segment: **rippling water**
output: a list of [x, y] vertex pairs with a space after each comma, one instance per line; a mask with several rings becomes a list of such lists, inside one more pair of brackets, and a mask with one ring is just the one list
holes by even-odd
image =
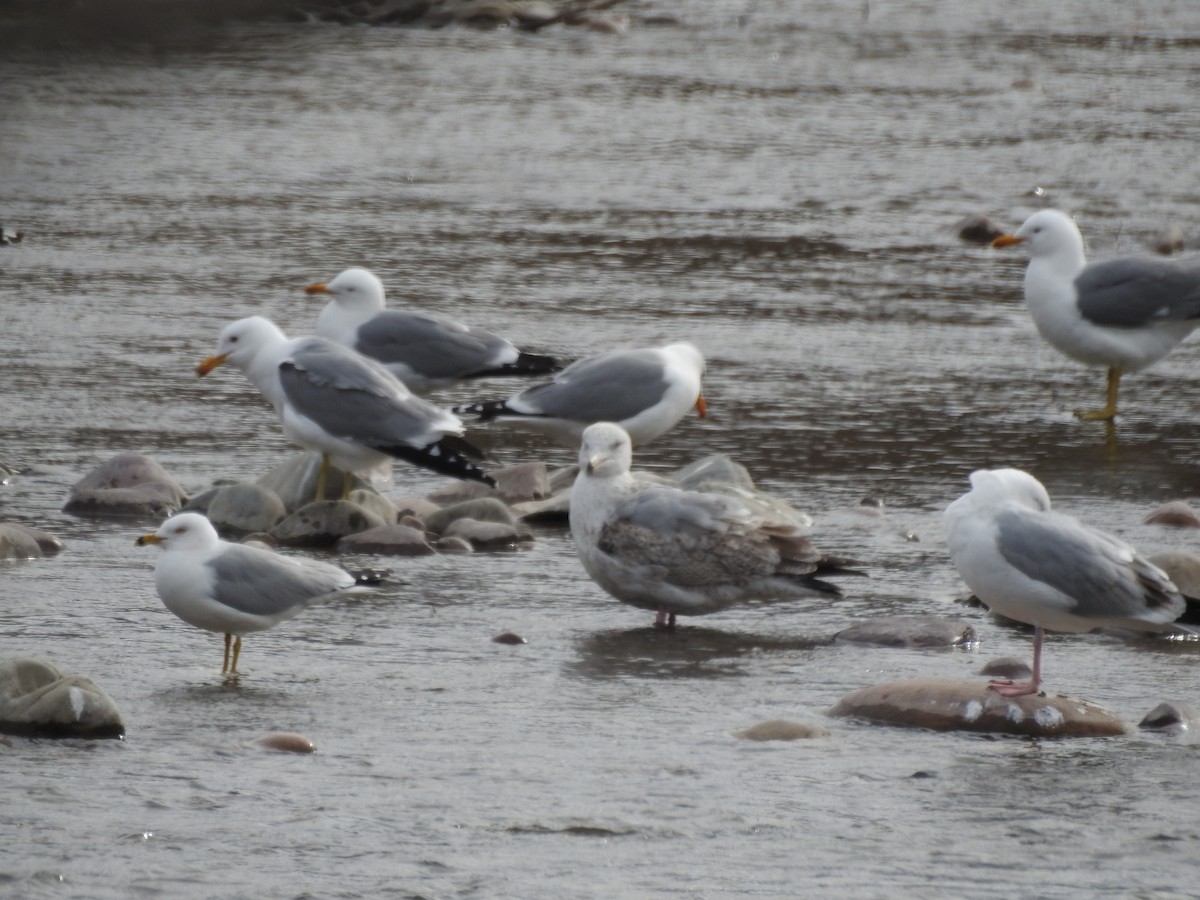
[[[94, 677], [114, 695], [130, 726], [125, 743], [19, 742], [0, 751], [5, 780], [0, 889], [16, 896], [479, 896], [1189, 896], [1198, 875], [1194, 744], [1154, 736], [1056, 743], [909, 732], [827, 721], [823, 712], [848, 691], [887, 679], [970, 676], [990, 657], [1029, 654], [1029, 638], [953, 604], [965, 591], [947, 561], [938, 516], [979, 465], [1021, 465], [1042, 478], [1059, 505], [1151, 551], [1196, 543], [1193, 536], [1138, 524], [1157, 503], [1197, 495], [1195, 347], [1187, 346], [1126, 384], [1117, 427], [1076, 422], [1070, 409], [1099, 402], [1104, 381], [1040, 342], [1019, 299], [1023, 258], [957, 243], [954, 222], [976, 211], [1013, 226], [1041, 204], [1075, 211], [1094, 255], [1138, 251], [1167, 224], [1198, 232], [1200, 8], [1186, 2], [1011, 4], [684, 2], [669, 9], [635, 6], [627, 34], [380, 30], [307, 25], [238, 25], [134, 47], [12, 42], [0, 53], [0, 224], [27, 232], [23, 244], [0, 248], [3, 461], [54, 468], [0, 486], [0, 516], [58, 532], [69, 545], [60, 557], [1, 568], [0, 652], [30, 652]], [[357, 263], [383, 276], [393, 302], [452, 314], [569, 358], [605, 347], [693, 339], [709, 356], [710, 421], [689, 420], [639, 455], [639, 464], [662, 469], [728, 451], [768, 487], [815, 515], [821, 545], [864, 559], [872, 574], [843, 601], [727, 611], [663, 636], [586, 581], [564, 530], [544, 527], [529, 552], [396, 561], [389, 588], [320, 608], [246, 642], [240, 688], [224, 688], [215, 672], [220, 639], [182, 626], [153, 595], [153, 554], [131, 544], [153, 522], [89, 522], [59, 513], [71, 482], [121, 449], [151, 453], [194, 492], [220, 477], [253, 478], [291, 451], [262, 402], [235, 372], [197, 382], [192, 369], [227, 320], [262, 312], [296, 335], [311, 330], [318, 310], [300, 288]], [[1104, 704], [1135, 721], [1161, 699], [1195, 700], [1200, 680], [1194, 649], [1092, 636], [1054, 636], [1046, 650], [1050, 687]], [[953, 651], [858, 649], [828, 641], [851, 621], [879, 613], [963, 613], [982, 634], [979, 647]], [[746, 744], [730, 733], [767, 717], [827, 724], [833, 738], [797, 744]], [[524, 432], [476, 431], [500, 461], [571, 457]], [[245, 749], [269, 730], [303, 731], [322, 752], [301, 758]], [[507, 384], [443, 390], [443, 403], [501, 396]], [[395, 493], [425, 492], [440, 481], [402, 468]], [[883, 520], [854, 510], [863, 495], [884, 500]], [[677, 13], [676, 25], [641, 24], [643, 11]], [[530, 641], [514, 648], [489, 641], [509, 629]]]

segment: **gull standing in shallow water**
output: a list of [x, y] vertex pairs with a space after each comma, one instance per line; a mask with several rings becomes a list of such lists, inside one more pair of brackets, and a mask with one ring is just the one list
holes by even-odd
[[579, 558], [593, 581], [621, 602], [657, 612], [656, 627], [674, 628], [676, 615], [706, 615], [738, 604], [816, 596], [839, 597], [840, 589], [816, 576], [827, 574], [859, 574], [844, 568], [844, 561], [822, 557], [795, 522], [767, 517], [730, 495], [689, 491], [666, 485], [650, 485], [631, 474], [632, 450], [629, 435], [619, 426], [607, 422], [590, 425], [583, 433], [578, 475], [570, 497], [570, 525]]
[[[391, 458], [398, 458], [440, 473], [493, 485], [494, 481], [467, 457], [482, 458], [482, 453], [461, 437], [464, 427], [456, 415], [415, 396], [382, 365], [336, 343], [319, 337], [287, 338], [272, 322], [257, 315], [231, 323], [221, 332], [216, 353], [196, 366], [201, 377], [226, 361], [240, 369], [274, 406], [290, 441], [323, 455], [316, 498], [323, 499], [329, 465], [351, 472], [363, 471]], [[344, 479], [347, 491], [352, 479]]]
[[1024, 281], [1025, 298], [1040, 335], [1062, 353], [1085, 364], [1108, 367], [1106, 403], [1103, 409], [1075, 413], [1083, 419], [1112, 420], [1116, 415], [1121, 374], [1140, 371], [1163, 357], [1200, 325], [1200, 265], [1185, 266], [1157, 259], [1128, 257], [1087, 264], [1081, 233], [1072, 218], [1057, 210], [1048, 209], [1032, 214], [1014, 234], [997, 236], [992, 247], [1026, 244], [1030, 258]]
[[243, 634], [268, 629], [300, 612], [313, 602], [355, 587], [356, 577], [333, 565], [309, 559], [286, 557], [261, 548], [222, 541], [210, 521], [199, 513], [181, 513], [166, 520], [156, 532], [139, 537], [136, 545], [159, 544], [164, 550], [155, 567], [156, 589], [165, 606], [188, 625], [225, 635], [225, 649], [222, 674], [236, 675]]
[[422, 391], [461, 380], [485, 377], [547, 375], [561, 368], [553, 358], [523, 352], [502, 336], [444, 317], [421, 312], [386, 309], [383, 283], [368, 269], [353, 267], [342, 272], [330, 282], [310, 284], [305, 293], [332, 297], [319, 316], [315, 333], [381, 362], [413, 391]]
[[554, 376], [554, 380], [528, 388], [505, 400], [473, 404], [454, 408], [459, 415], [475, 414], [483, 421], [499, 418], [519, 419], [547, 430], [568, 445], [577, 446], [584, 429], [595, 422], [614, 422], [627, 431], [634, 445], [644, 445], [669, 430], [693, 408], [704, 418], [708, 412], [701, 390], [706, 360], [693, 344], [682, 342], [656, 348], [617, 350], [581, 359]]
[[1172, 624], [1184, 612], [1185, 602], [1167, 575], [1126, 544], [1067, 515], [1052, 512], [1049, 495], [1042, 484], [1025, 471], [1010, 469], [978, 470], [970, 475], [971, 490], [946, 507], [944, 521], [951, 559], [971, 591], [992, 612], [1035, 627], [1032, 674], [1030, 682], [993, 681], [991, 687], [1006, 697], [1038, 693], [1041, 686], [1041, 656], [1044, 631], [1087, 632], [1102, 628], [1144, 632], [1183, 632], [1189, 629]]

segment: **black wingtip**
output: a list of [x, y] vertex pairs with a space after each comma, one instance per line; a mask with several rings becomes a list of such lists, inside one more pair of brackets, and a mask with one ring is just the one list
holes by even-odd
[[481, 421], [487, 421], [502, 415], [514, 414], [504, 401], [490, 401], [478, 403], [457, 406], [453, 408], [454, 414], [462, 416], [475, 416]]
[[464, 480], [480, 482], [495, 487], [497, 483], [469, 458], [482, 459], [483, 453], [464, 439], [448, 435], [440, 440], [420, 448], [403, 445], [392, 447], [378, 447], [380, 451], [427, 469]]
[[559, 372], [563, 368], [554, 358], [535, 354], [521, 353], [515, 362], [476, 371], [469, 374], [467, 378], [532, 376], [542, 376]]

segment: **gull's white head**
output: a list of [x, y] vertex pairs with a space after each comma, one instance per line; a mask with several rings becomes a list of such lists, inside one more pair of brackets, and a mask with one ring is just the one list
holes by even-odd
[[206, 517], [198, 513], [187, 512], [178, 514], [166, 520], [155, 533], [142, 535], [135, 543], [140, 547], [149, 544], [160, 544], [165, 550], [172, 551], [204, 550], [215, 546], [219, 540], [218, 532]]
[[588, 426], [583, 432], [579, 460], [580, 470], [590, 477], [607, 478], [623, 475], [630, 471], [632, 464], [632, 448], [629, 434], [617, 424], [601, 422]]
[[310, 284], [305, 290], [307, 294], [321, 294], [330, 296], [336, 303], [346, 309], [358, 312], [379, 312], [385, 308], [385, 295], [383, 285], [379, 278], [367, 269], [359, 267], [352, 267], [344, 271], [327, 283]]
[[694, 380], [695, 399], [694, 404], [696, 411], [701, 418], [707, 418], [707, 406], [702, 393], [702, 381], [706, 368], [706, 360], [700, 350], [690, 342], [679, 342], [662, 347], [662, 351], [672, 363], [688, 375], [689, 379]]
[[969, 479], [972, 486], [971, 495], [981, 501], [995, 503], [1007, 501], [1014, 502], [1031, 509], [1043, 512], [1049, 511], [1051, 507], [1051, 500], [1044, 486], [1035, 478], [1025, 471], [1013, 468], [1002, 468], [989, 470], [977, 470], [970, 475]]
[[197, 367], [198, 375], [203, 376], [227, 361], [244, 371], [258, 353], [265, 349], [284, 343], [287, 339], [283, 332], [269, 320], [260, 316], [252, 316], [232, 323], [224, 328], [219, 337], [215, 354], [202, 361]]
[[1084, 248], [1082, 236], [1074, 220], [1060, 210], [1046, 209], [1032, 214], [1014, 234], [997, 237], [993, 243], [993, 247], [1004, 247], [1019, 243], [1025, 245], [1030, 258], [1049, 257], [1063, 257], [1073, 260], [1084, 258]]

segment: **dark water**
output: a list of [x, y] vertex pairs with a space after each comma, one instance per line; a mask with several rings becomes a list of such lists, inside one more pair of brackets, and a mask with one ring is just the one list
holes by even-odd
[[[898, 678], [968, 676], [995, 656], [1028, 656], [1028, 635], [1000, 627], [953, 602], [965, 592], [943, 550], [940, 509], [963, 490], [972, 468], [1001, 464], [1028, 468], [1045, 482], [1059, 506], [1151, 551], [1197, 544], [1192, 535], [1139, 524], [1151, 508], [1199, 494], [1195, 349], [1186, 345], [1150, 371], [1126, 380], [1123, 417], [1109, 433], [1070, 410], [1100, 402], [1103, 381], [1039, 341], [1020, 300], [1021, 256], [961, 245], [952, 226], [964, 213], [983, 212], [1012, 227], [1041, 204], [1076, 213], [1094, 256], [1140, 250], [1166, 224], [1197, 235], [1200, 7], [1184, 2], [975, 5], [687, 2], [670, 9], [637, 6], [623, 36], [553, 28], [538, 35], [245, 24], [138, 47], [10, 44], [0, 53], [0, 223], [28, 234], [21, 245], [0, 248], [1, 460], [57, 468], [0, 486], [0, 516], [61, 534], [69, 550], [56, 558], [1, 568], [0, 653], [33, 653], [94, 677], [114, 695], [130, 725], [125, 743], [16, 742], [0, 749], [0, 891], [23, 897], [1191, 896], [1199, 875], [1195, 744], [1140, 734], [1116, 741], [1030, 742], [857, 727], [823, 712], [851, 689]], [[648, 616], [610, 601], [584, 577], [566, 533], [540, 528], [532, 550], [392, 562], [398, 581], [386, 589], [309, 612], [246, 643], [243, 681], [231, 691], [216, 676], [220, 639], [182, 626], [156, 600], [150, 552], [132, 547], [155, 522], [93, 523], [59, 513], [77, 476], [122, 449], [150, 453], [193, 492], [221, 477], [254, 478], [291, 451], [258, 395], [235, 373], [193, 376], [229, 319], [260, 312], [291, 333], [311, 331], [318, 310], [301, 288], [355, 263], [372, 267], [388, 285], [391, 302], [434, 309], [502, 332], [531, 348], [574, 357], [608, 347], [691, 338], [709, 358], [707, 423], [691, 419], [638, 456], [644, 466], [669, 467], [728, 451], [761, 483], [815, 516], [820, 544], [866, 560], [872, 575], [840, 602], [736, 610], [688, 623], [674, 636], [650, 631]], [[1196, 702], [1200, 679], [1195, 650], [1098, 636], [1053, 636], [1045, 661], [1050, 688], [1092, 699], [1135, 721], [1163, 698]], [[972, 618], [982, 643], [966, 651], [871, 650], [830, 644], [841, 627], [876, 613], [961, 613]], [[747, 744], [731, 733], [768, 717], [825, 724], [832, 738], [798, 744]], [[503, 462], [572, 455], [500, 428], [474, 434]], [[268, 730], [295, 730], [312, 737], [321, 753], [306, 758], [263, 753], [245, 745]], [[440, 480], [402, 468], [395, 495], [421, 493]], [[445, 390], [443, 403], [502, 395], [503, 385]], [[854, 511], [864, 496], [879, 498], [883, 520]], [[645, 11], [678, 15], [677, 25], [639, 22]], [[491, 643], [501, 630], [530, 642], [518, 648]]]

